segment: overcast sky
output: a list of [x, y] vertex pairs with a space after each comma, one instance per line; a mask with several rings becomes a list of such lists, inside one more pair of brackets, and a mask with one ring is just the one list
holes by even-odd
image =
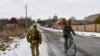
[[[38, 19], [36, 18], [46, 19], [50, 17], [51, 17], [56, 14], [58, 17], [65, 17], [66, 19], [71, 17], [72, 16], [76, 17], [76, 19], [82, 19], [86, 16], [93, 14], [100, 13], [100, 0], [0, 0], [0, 18], [4, 17], [4, 18], [19, 17], [25, 17], [25, 4], [29, 5], [28, 6], [28, 16], [31, 17], [33, 18], [31, 19]], [[30, 4], [27, 4], [28, 3]]]

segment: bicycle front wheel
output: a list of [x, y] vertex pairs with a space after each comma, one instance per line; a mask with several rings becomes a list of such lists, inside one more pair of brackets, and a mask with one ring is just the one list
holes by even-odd
[[76, 54], [76, 46], [74, 42], [72, 42], [71, 45], [67, 51], [67, 54], [70, 56], [75, 56]]

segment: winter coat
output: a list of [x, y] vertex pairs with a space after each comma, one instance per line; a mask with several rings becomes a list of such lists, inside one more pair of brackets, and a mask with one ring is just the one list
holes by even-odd
[[[27, 36], [27, 41], [30, 43], [37, 41], [37, 43], [41, 43], [42, 40], [41, 33], [36, 29], [32, 28], [32, 29], [28, 31]], [[35, 40], [33, 39], [34, 37], [35, 31], [38, 31], [37, 33], [39, 34], [39, 40]]]
[[75, 33], [71, 26], [67, 27], [69, 26], [65, 26], [63, 29], [63, 36], [64, 38], [68, 38], [68, 36], [71, 36], [71, 31], [74, 36], [75, 34]]

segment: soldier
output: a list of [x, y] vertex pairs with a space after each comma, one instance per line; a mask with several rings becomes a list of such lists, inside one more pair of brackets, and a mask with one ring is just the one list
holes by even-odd
[[30, 47], [32, 51], [32, 56], [39, 56], [39, 43], [40, 45], [42, 40], [40, 32], [37, 30], [37, 26], [35, 24], [32, 29], [28, 31], [27, 36], [27, 41], [31, 44]]

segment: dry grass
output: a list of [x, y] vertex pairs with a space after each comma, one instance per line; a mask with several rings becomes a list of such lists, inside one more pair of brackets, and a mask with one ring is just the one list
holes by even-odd
[[13, 40], [8, 37], [16, 37], [23, 38], [18, 36], [22, 36], [26, 31], [26, 29], [24, 28], [19, 28], [21, 27], [17, 28], [12, 31], [7, 30], [6, 33], [7, 34], [0, 34], [0, 38], [2, 38], [4, 42], [9, 42], [11, 40]]
[[[8, 43], [9, 42], [9, 43], [13, 41], [13, 38], [9, 38], [9, 37], [18, 37], [18, 38], [23, 38], [19, 36], [22, 36], [26, 32], [26, 29], [25, 28], [16, 28], [16, 29], [14, 29], [13, 31], [10, 31], [10, 30], [6, 30], [6, 34], [0, 34], [0, 38], [2, 38], [0, 39], [1, 41], [0, 41], [0, 51], [4, 51], [7, 50], [8, 47], [9, 47], [9, 45], [6, 45], [4, 43]], [[18, 44], [17, 45], [15, 45], [15, 49], [17, 47]], [[2, 39], [2, 40], [1, 39]]]
[[16, 30], [12, 31], [8, 31], [8, 35], [13, 37], [20, 36], [25, 33], [25, 29], [23, 28], [17, 28]]

